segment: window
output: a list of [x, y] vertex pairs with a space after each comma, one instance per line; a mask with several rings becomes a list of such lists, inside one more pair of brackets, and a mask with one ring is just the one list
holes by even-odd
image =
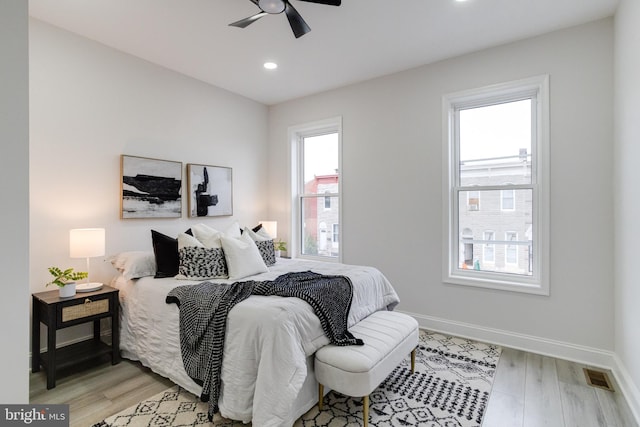
[[515, 190], [511, 189], [507, 189], [505, 190], [501, 190], [501, 211], [515, 211]]
[[[549, 191], [548, 168], [548, 75], [447, 95], [443, 99], [445, 145], [444, 168], [447, 174], [443, 187], [446, 202], [444, 252], [443, 281], [451, 283], [541, 294], [548, 294], [548, 203]], [[472, 230], [484, 230], [475, 236]]]
[[292, 182], [294, 205], [292, 222], [294, 229], [292, 233], [293, 253], [300, 257], [328, 260], [340, 260], [338, 233], [341, 216], [340, 169], [341, 119], [337, 118], [292, 128], [289, 131], [292, 153]]
[[486, 263], [491, 263], [491, 264], [495, 263], [495, 245], [491, 242], [495, 240], [495, 236], [493, 231], [485, 231], [483, 238], [483, 262]]
[[[331, 197], [329, 196], [325, 196], [324, 201], [324, 209], [331, 209]], [[329, 194], [329, 191], [325, 191], [325, 194]]]
[[510, 265], [518, 265], [518, 246], [510, 242], [517, 242], [517, 233], [512, 231], [507, 231], [505, 234], [505, 239], [508, 243], [506, 244], [505, 253], [505, 264]]
[[339, 224], [333, 224], [332, 228], [333, 232], [333, 236], [332, 237], [334, 244], [338, 244], [339, 242]]
[[468, 195], [467, 202], [467, 206], [469, 211], [478, 211], [480, 208], [480, 192], [476, 191], [470, 191], [466, 194]]

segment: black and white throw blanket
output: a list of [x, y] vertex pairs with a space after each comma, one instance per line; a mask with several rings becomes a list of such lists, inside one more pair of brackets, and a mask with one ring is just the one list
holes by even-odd
[[353, 289], [350, 279], [344, 276], [323, 275], [308, 271], [287, 273], [271, 281], [249, 281], [230, 284], [218, 284], [207, 282], [196, 285], [179, 286], [170, 291], [166, 298], [166, 303], [176, 303], [180, 309], [180, 340], [183, 363], [187, 374], [203, 387], [201, 400], [209, 402], [209, 419], [218, 411], [218, 403], [226, 324], [228, 312], [238, 303], [248, 298], [251, 294], [268, 296], [297, 297], [310, 304], [321, 323], [323, 330], [333, 345], [363, 345], [362, 340], [356, 338], [347, 331], [347, 321], [353, 296]]

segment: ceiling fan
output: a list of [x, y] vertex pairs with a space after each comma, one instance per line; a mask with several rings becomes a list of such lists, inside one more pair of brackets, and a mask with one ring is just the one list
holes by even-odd
[[[292, 30], [297, 39], [312, 30], [293, 6], [288, 0], [249, 0], [260, 8], [260, 12], [254, 15], [229, 24], [231, 26], [244, 28], [266, 15], [271, 14], [279, 14], [285, 12]], [[321, 4], [337, 6], [341, 6], [341, 0], [299, 0], [303, 1]]]

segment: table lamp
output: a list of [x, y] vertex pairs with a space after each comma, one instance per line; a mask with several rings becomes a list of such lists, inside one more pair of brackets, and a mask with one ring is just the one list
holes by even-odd
[[90, 276], [90, 257], [97, 257], [105, 255], [105, 229], [101, 228], [88, 228], [84, 229], [74, 229], [70, 230], [70, 258], [86, 258], [87, 268], [87, 283], [76, 285], [76, 291], [81, 292], [86, 292], [96, 290], [101, 288], [103, 284], [95, 282], [89, 282]]

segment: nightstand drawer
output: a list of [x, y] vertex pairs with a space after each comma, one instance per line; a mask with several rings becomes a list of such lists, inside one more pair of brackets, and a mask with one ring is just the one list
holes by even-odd
[[93, 300], [90, 298], [85, 298], [82, 303], [64, 307], [62, 309], [62, 323], [68, 322], [74, 320], [110, 312], [109, 302], [109, 299], [105, 298], [103, 299]]

